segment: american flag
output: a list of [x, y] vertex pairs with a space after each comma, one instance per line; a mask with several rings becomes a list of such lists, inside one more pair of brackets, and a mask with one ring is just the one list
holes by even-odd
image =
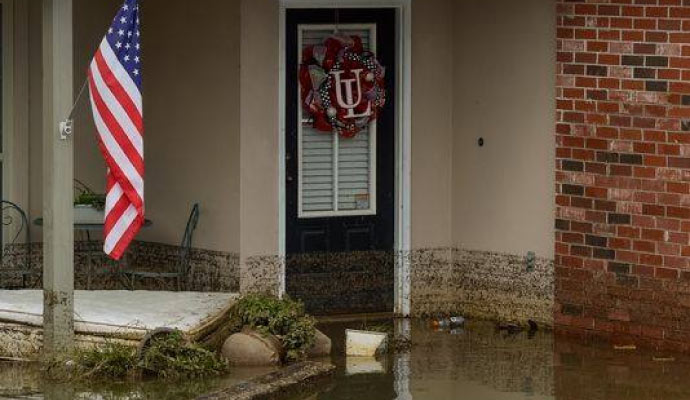
[[93, 116], [98, 133], [99, 145], [106, 162], [107, 176], [104, 233], [104, 252], [114, 259], [120, 259], [144, 223], [144, 167], [142, 101], [141, 86], [141, 57], [139, 9], [137, 0], [126, 0], [118, 12], [100, 45], [90, 65], [88, 72], [88, 80]]

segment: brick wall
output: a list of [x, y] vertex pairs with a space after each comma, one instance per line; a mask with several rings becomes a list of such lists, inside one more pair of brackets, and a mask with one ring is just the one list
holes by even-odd
[[554, 323], [592, 333], [636, 338], [654, 344], [690, 350], [690, 0], [557, 0], [558, 38], [556, 156], [556, 234], [555, 253], [557, 306]]

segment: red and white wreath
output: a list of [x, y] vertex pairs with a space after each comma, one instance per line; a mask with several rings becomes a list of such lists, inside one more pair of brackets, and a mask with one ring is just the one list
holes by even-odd
[[385, 78], [385, 71], [372, 52], [364, 49], [361, 38], [357, 36], [331, 36], [324, 40], [322, 44], [305, 47], [303, 51], [300, 69], [301, 97], [303, 109], [312, 117], [314, 129], [325, 132], [336, 132], [343, 137], [353, 137], [378, 117], [387, 100], [384, 86]]

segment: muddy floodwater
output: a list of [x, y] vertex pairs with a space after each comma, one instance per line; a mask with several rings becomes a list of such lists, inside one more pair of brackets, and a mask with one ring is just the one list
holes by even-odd
[[[336, 354], [343, 351], [344, 329], [370, 327], [391, 329], [398, 336], [411, 337], [412, 346], [379, 358], [352, 358], [336, 355], [331, 360], [338, 368], [334, 379], [319, 387], [319, 392], [301, 396], [298, 400], [331, 400], [339, 399], [368, 400], [430, 400], [463, 399], [473, 400], [552, 399], [567, 400], [628, 399], [632, 400], [659, 399], [667, 400], [690, 399], [690, 359], [686, 356], [635, 349], [617, 349], [604, 342], [584, 343], [575, 339], [555, 336], [549, 331], [510, 333], [496, 329], [493, 323], [469, 321], [462, 329], [435, 331], [425, 321], [405, 321], [395, 326], [389, 321], [323, 323], [320, 328], [333, 339]], [[56, 385], [43, 382], [35, 365], [0, 363], [0, 399], [190, 399], [271, 371], [271, 369], [234, 369], [228, 377], [177, 382], [110, 383], [94, 382], [76, 385]]]
[[[497, 330], [494, 324], [483, 322], [470, 322], [462, 329], [435, 331], [422, 321], [413, 321], [401, 330], [411, 337], [413, 345], [408, 351], [397, 352], [378, 360], [360, 360], [335, 356], [333, 361], [339, 367], [334, 381], [319, 393], [304, 397], [303, 400], [386, 400], [390, 399], [411, 400], [449, 400], [456, 399], [479, 400], [555, 399], [562, 400], [637, 400], [656, 399], [671, 400], [690, 399], [690, 358], [676, 354], [658, 353], [636, 349], [617, 350], [605, 342], [585, 343], [572, 338], [556, 337], [551, 331], [523, 332], [512, 334]], [[362, 322], [335, 324], [322, 328], [342, 348], [342, 332], [345, 327], [358, 328], [362, 326]]]

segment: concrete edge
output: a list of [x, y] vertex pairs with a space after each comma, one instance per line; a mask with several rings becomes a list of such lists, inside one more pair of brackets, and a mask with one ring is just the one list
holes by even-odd
[[312, 391], [325, 380], [331, 378], [336, 367], [329, 363], [307, 361], [288, 366], [279, 370], [221, 390], [198, 397], [197, 400], [273, 400], [285, 398]]

